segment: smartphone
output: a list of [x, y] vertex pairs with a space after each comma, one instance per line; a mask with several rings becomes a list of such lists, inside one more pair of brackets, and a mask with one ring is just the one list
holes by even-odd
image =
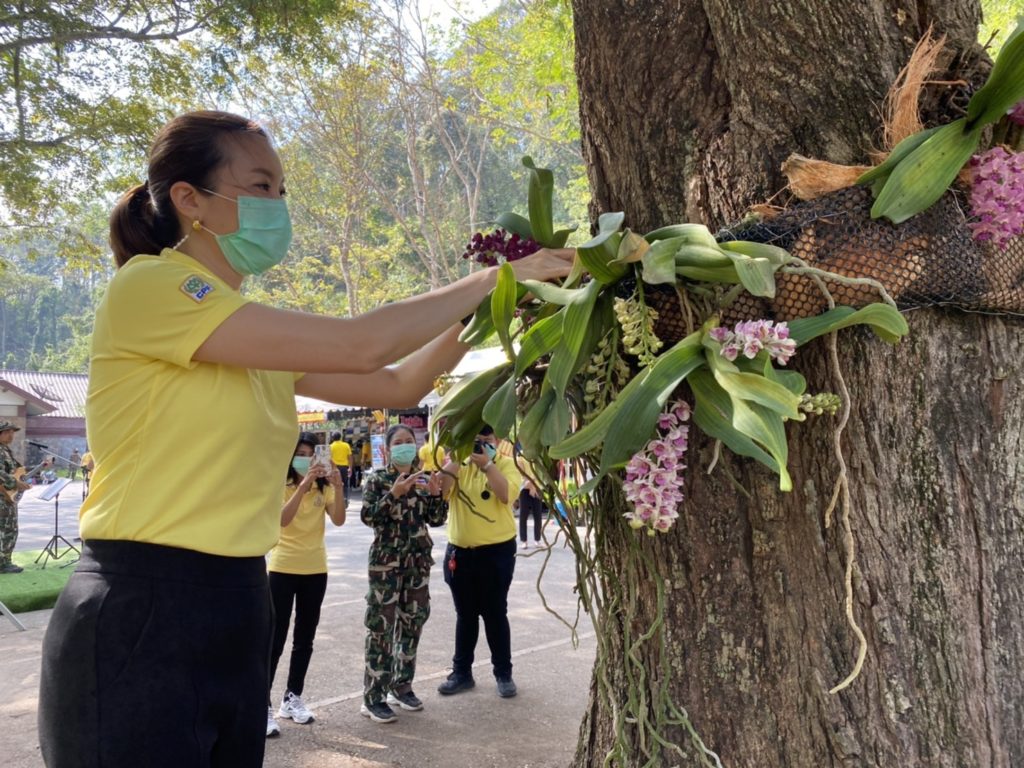
[[330, 447], [326, 445], [317, 445], [314, 449], [314, 454], [312, 463], [322, 465], [328, 470], [333, 469], [333, 465], [330, 452]]

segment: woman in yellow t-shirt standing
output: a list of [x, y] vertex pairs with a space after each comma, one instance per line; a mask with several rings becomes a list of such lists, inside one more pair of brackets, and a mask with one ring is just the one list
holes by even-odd
[[[269, 585], [275, 613], [270, 665], [271, 686], [284, 647], [294, 604], [295, 618], [287, 686], [277, 715], [301, 724], [312, 722], [315, 718], [302, 699], [305, 677], [312, 654], [314, 640], [327, 583], [327, 558], [325, 542], [325, 515], [336, 526], [344, 525], [346, 517], [346, 499], [343, 481], [336, 467], [312, 462], [317, 442], [315, 435], [303, 433], [300, 437], [288, 471], [284, 502], [281, 514], [281, 538], [269, 555]], [[281, 733], [268, 699], [267, 738]]]
[[[262, 126], [224, 112], [194, 112], [177, 117], [161, 129], [151, 146], [146, 179], [122, 197], [110, 216], [110, 244], [118, 268], [95, 313], [85, 422], [96, 466], [80, 515], [81, 559], [51, 614], [43, 645], [38, 713], [41, 754], [48, 768], [91, 764], [107, 768], [260, 767], [263, 761], [272, 623], [265, 556], [280, 538], [280, 487], [298, 434], [294, 395], [375, 408], [409, 408], [428, 392], [438, 374], [453, 368], [468, 349], [458, 341], [461, 324], [496, 284], [497, 269], [484, 269], [448, 286], [351, 318], [334, 318], [261, 306], [241, 294], [243, 279], [278, 266], [287, 255], [292, 234], [281, 161]], [[518, 279], [548, 280], [570, 272], [572, 251], [542, 250], [512, 264]]]

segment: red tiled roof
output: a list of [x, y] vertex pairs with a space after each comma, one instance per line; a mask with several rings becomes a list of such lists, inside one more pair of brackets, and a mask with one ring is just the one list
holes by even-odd
[[7, 370], [0, 370], [0, 381], [8, 382], [22, 391], [30, 393], [54, 406], [55, 410], [45, 416], [72, 418], [84, 418], [88, 379], [87, 374], [38, 372]]

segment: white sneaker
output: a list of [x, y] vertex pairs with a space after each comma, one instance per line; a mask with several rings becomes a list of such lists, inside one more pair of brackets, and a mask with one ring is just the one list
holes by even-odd
[[269, 738], [280, 736], [280, 728], [274, 716], [274, 713], [272, 707], [268, 707], [267, 720], [266, 737]]
[[528, 547], [530, 546], [528, 541], [525, 541], [521, 543], [521, 548], [525, 550], [530, 548]]
[[295, 723], [304, 724], [312, 722], [315, 718], [313, 713], [307, 708], [300, 696], [288, 691], [285, 696], [278, 713], [279, 717], [292, 719]]

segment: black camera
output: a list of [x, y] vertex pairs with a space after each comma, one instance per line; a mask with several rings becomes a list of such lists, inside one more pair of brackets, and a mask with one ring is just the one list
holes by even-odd
[[484, 454], [484, 442], [479, 440], [474, 441], [473, 454]]

